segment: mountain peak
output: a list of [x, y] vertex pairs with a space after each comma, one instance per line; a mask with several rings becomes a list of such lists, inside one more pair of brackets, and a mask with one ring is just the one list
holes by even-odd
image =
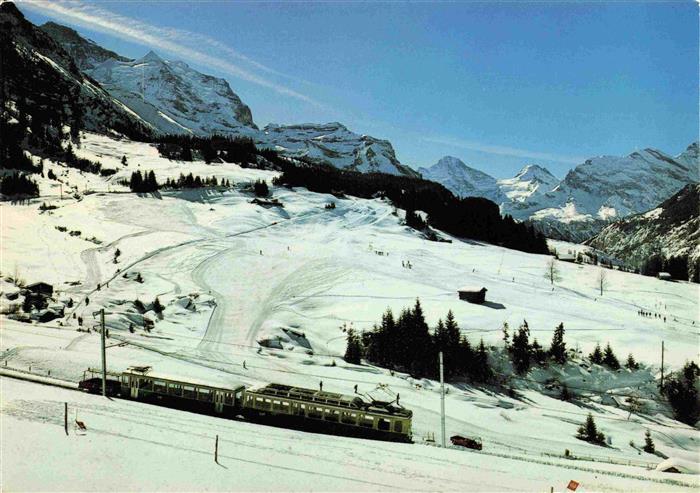
[[461, 167], [468, 167], [462, 160], [456, 157], [447, 155], [439, 159], [431, 168], [438, 167], [452, 167], [456, 166]]
[[542, 182], [547, 182], [556, 181], [556, 177], [547, 169], [537, 164], [530, 164], [525, 166], [516, 174], [515, 178], [521, 181], [530, 181], [534, 180]]
[[10, 15], [15, 17], [19, 19], [24, 19], [24, 16], [19, 10], [13, 2], [9, 1], [0, 2], [0, 14]]
[[156, 53], [152, 50], [150, 50], [145, 56], [138, 60], [136, 61], [139, 62], [153, 62], [164, 63], [164, 60]]
[[434, 164], [428, 168], [419, 168], [418, 170], [425, 179], [440, 183], [456, 195], [461, 197], [474, 196], [485, 197], [499, 204], [504, 198], [498, 186], [496, 179], [481, 171], [467, 165], [460, 159], [456, 157], [447, 155], [443, 157]]

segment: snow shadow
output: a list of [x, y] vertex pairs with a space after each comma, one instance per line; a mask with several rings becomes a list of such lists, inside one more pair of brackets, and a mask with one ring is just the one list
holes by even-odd
[[501, 310], [507, 308], [503, 304], [495, 302], [490, 301], [486, 301], [482, 303], [482, 306], [486, 306], [486, 307], [498, 310]]

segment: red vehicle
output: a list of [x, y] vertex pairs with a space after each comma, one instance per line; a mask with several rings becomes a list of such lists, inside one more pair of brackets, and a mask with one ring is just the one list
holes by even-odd
[[460, 446], [476, 450], [482, 450], [482, 442], [480, 438], [472, 438], [464, 437], [460, 435], [455, 435], [450, 438], [453, 445]]

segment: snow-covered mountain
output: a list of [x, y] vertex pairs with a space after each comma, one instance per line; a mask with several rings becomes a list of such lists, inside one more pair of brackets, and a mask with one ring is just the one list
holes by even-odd
[[181, 61], [167, 61], [152, 51], [140, 59], [130, 60], [102, 47], [80, 35], [72, 29], [53, 23], [46, 23], [41, 27], [73, 56], [79, 68], [100, 83], [110, 94], [152, 125], [156, 132], [164, 134], [186, 134], [203, 135], [220, 134], [251, 137], [261, 146], [274, 148], [288, 155], [307, 158], [315, 162], [324, 162], [339, 168], [365, 172], [379, 172], [415, 176], [416, 172], [399, 162], [390, 142], [365, 135], [355, 134], [339, 123], [287, 125], [269, 125], [261, 132], [254, 123], [251, 111], [232, 90], [226, 80], [200, 73]]
[[436, 163], [428, 168], [419, 168], [418, 171], [424, 178], [441, 184], [458, 196], [463, 197], [474, 196], [487, 198], [497, 203], [508, 199], [500, 189], [498, 182], [495, 178], [481, 171], [468, 166], [458, 158], [451, 156], [445, 156]]
[[544, 168], [538, 165], [527, 165], [514, 178], [497, 180], [486, 174], [467, 166], [456, 158], [444, 158], [432, 167], [419, 169], [425, 178], [441, 183], [456, 194], [462, 196], [470, 195], [486, 197], [500, 204], [501, 211], [519, 220], [529, 220], [550, 237], [584, 242], [612, 221], [651, 209], [687, 184], [698, 181], [698, 163], [699, 147], [696, 141], [682, 153], [673, 157], [653, 148], [636, 151], [624, 157], [602, 156], [589, 159], [572, 169], [561, 182]]
[[700, 259], [700, 184], [694, 183], [688, 185], [653, 209], [644, 213], [633, 215], [609, 225], [587, 243], [595, 248], [603, 251], [632, 265], [639, 266], [653, 255], [657, 254], [665, 258], [684, 256], [689, 257], [688, 265], [691, 278], [697, 279]]
[[305, 158], [315, 162], [326, 162], [338, 168], [362, 172], [375, 172], [399, 175], [418, 176], [415, 171], [399, 162], [389, 141], [355, 133], [340, 123], [334, 122], [323, 124], [311, 124], [283, 125], [271, 124], [266, 126], [258, 138], [258, 144], [262, 147], [266, 146], [288, 155]]
[[545, 168], [536, 164], [527, 165], [513, 178], [498, 180], [498, 184], [501, 190], [511, 202], [524, 202], [533, 196], [542, 195], [547, 192], [552, 190], [561, 182]]
[[152, 51], [138, 60], [131, 60], [101, 47], [92, 41], [84, 38], [72, 29], [53, 23], [43, 24], [42, 29], [54, 38], [74, 58], [79, 69], [99, 82], [109, 93], [147, 121], [160, 133], [189, 133], [198, 135], [219, 134], [229, 134], [252, 136], [257, 132], [250, 109], [232, 90], [226, 80], [200, 73], [181, 61], [167, 61]]
[[653, 148], [636, 151], [624, 157], [602, 156], [590, 159], [571, 170], [557, 187], [542, 195], [534, 195], [523, 201], [504, 204], [503, 210], [518, 219], [531, 219], [551, 234], [574, 240], [582, 240], [593, 235], [609, 222], [651, 209], [687, 184], [698, 181], [698, 143], [693, 143], [683, 153], [673, 157]]
[[137, 137], [150, 133], [151, 126], [104, 90], [99, 84], [79, 70], [71, 56], [46, 33], [27, 20], [12, 2], [0, 3], [0, 58], [4, 69], [1, 76], [3, 84], [3, 110], [31, 117], [36, 131], [44, 122], [69, 121], [71, 126], [105, 133], [116, 132]]

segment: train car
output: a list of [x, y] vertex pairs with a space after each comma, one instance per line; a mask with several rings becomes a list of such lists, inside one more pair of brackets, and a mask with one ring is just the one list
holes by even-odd
[[[385, 402], [370, 398], [368, 402], [357, 395], [346, 395], [272, 383], [248, 389], [241, 385], [222, 387], [189, 378], [185, 380], [153, 371], [151, 367], [131, 367], [122, 373], [109, 372], [107, 376], [107, 394], [179, 409], [231, 418], [241, 416], [251, 421], [278, 426], [327, 433], [410, 443], [412, 439], [412, 412], [393, 402]], [[94, 393], [102, 393], [102, 382], [99, 370], [89, 369], [79, 384], [80, 389]]]
[[121, 395], [126, 398], [199, 412], [210, 413], [231, 417], [235, 416], [241, 408], [245, 387], [241, 385], [230, 387], [224, 387], [214, 386], [208, 383], [191, 379], [186, 380], [152, 371], [150, 367], [131, 367], [120, 375]]
[[412, 415], [411, 411], [393, 403], [375, 401], [367, 402], [358, 396], [340, 394], [271, 383], [263, 386], [248, 389], [244, 392], [242, 413], [251, 420], [279, 426], [368, 438], [404, 442], [412, 442], [411, 431]]

